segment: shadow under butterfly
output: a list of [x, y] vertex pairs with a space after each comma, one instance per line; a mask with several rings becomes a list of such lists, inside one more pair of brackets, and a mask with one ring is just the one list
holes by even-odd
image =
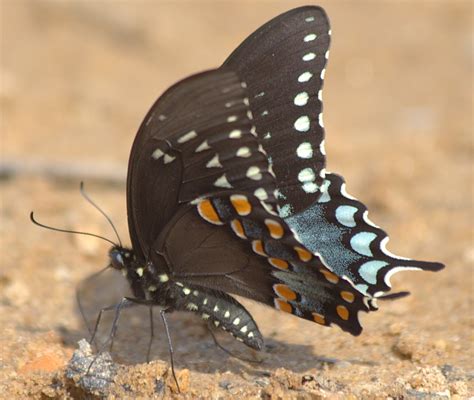
[[127, 184], [127, 210], [132, 249], [116, 246], [110, 250], [111, 266], [125, 274], [134, 295], [127, 301], [163, 307], [163, 312], [190, 311], [200, 315], [211, 327], [223, 329], [250, 347], [260, 351], [264, 346], [263, 338], [252, 316], [231, 294], [242, 296], [325, 326], [334, 324], [356, 336], [362, 332], [357, 313], [375, 311], [377, 298], [390, 297], [390, 278], [395, 272], [408, 269], [438, 271], [444, 267], [440, 263], [417, 261], [392, 255], [385, 247], [389, 236], [368, 219], [366, 207], [346, 192], [343, 178], [325, 170], [324, 130], [322, 115], [322, 89], [331, 33], [327, 16], [322, 8], [307, 6], [289, 11], [271, 20], [246, 39], [218, 69], [194, 75], [175, 84], [162, 95], [147, 114], [134, 141], [129, 161]]

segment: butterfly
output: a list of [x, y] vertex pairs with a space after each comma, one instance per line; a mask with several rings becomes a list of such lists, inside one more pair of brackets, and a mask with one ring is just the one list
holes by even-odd
[[291, 10], [269, 21], [246, 39], [219, 68], [194, 75], [175, 84], [158, 99], [147, 114], [136, 135], [129, 159], [127, 183], [127, 214], [132, 247], [113, 246], [109, 253], [112, 267], [123, 272], [131, 286], [134, 301], [163, 307], [166, 312], [189, 311], [200, 315], [210, 326], [223, 329], [251, 348], [261, 350], [264, 346], [263, 336], [250, 312], [231, 295], [242, 296], [324, 326], [335, 325], [356, 336], [363, 331], [357, 314], [377, 310], [377, 298], [390, 297], [390, 279], [394, 273], [404, 270], [438, 271], [444, 267], [441, 263], [412, 260], [391, 254], [386, 248], [388, 235], [369, 220], [366, 206], [346, 192], [344, 178], [325, 169], [326, 159], [322, 105], [322, 90], [331, 36], [329, 21], [323, 8], [308, 6]]

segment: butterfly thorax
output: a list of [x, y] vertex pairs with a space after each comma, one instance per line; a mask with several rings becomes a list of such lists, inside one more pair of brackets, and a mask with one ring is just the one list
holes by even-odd
[[121, 271], [123, 275], [127, 278], [135, 298], [142, 300], [149, 300], [157, 305], [168, 306], [164, 300], [167, 296], [169, 288], [169, 278], [167, 274], [159, 270], [152, 262], [138, 259], [132, 249], [118, 246], [115, 246], [110, 249], [109, 254], [112, 268]]

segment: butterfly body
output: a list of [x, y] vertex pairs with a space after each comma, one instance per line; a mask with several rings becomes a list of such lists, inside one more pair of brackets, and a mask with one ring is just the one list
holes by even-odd
[[390, 276], [403, 269], [440, 270], [443, 264], [412, 260], [395, 256], [386, 249], [388, 235], [368, 219], [366, 207], [346, 192], [344, 178], [326, 171], [322, 109], [322, 90], [331, 32], [325, 11], [318, 7], [301, 7], [280, 15], [260, 28], [239, 46], [220, 68], [191, 76], [168, 89], [151, 108], [139, 129], [130, 154], [127, 183], [127, 207], [129, 228], [133, 250], [115, 247], [110, 253], [113, 266], [126, 274], [135, 297], [139, 300], [171, 310], [196, 312], [212, 326], [223, 328], [252, 348], [263, 348], [263, 339], [250, 313], [230, 295], [239, 295], [325, 326], [334, 324], [356, 336], [362, 331], [357, 313], [377, 310], [376, 299], [385, 296], [390, 289]]
[[136, 301], [155, 306], [161, 306], [169, 311], [186, 311], [198, 314], [213, 328], [219, 328], [230, 333], [238, 340], [255, 349], [261, 350], [263, 346], [263, 338], [255, 322], [249, 312], [238, 302], [224, 292], [194, 285], [186, 285], [178, 280], [174, 280], [165, 272], [159, 271], [153, 263], [144, 264], [137, 261], [131, 249], [118, 246], [114, 246], [109, 253], [112, 267], [122, 272], [129, 282], [133, 294]]

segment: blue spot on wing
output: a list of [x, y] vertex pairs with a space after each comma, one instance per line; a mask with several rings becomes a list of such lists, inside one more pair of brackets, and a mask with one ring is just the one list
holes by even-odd
[[356, 207], [343, 205], [341, 206], [337, 207], [335, 216], [338, 222], [343, 225], [347, 227], [355, 227], [356, 225], [354, 218], [355, 213], [358, 211]]
[[374, 285], [377, 283], [377, 274], [380, 269], [388, 265], [388, 263], [384, 261], [376, 260], [366, 262], [359, 267], [359, 273], [362, 278], [367, 282]]
[[350, 240], [351, 247], [358, 253], [369, 257], [373, 256], [372, 252], [370, 249], [370, 245], [372, 241], [376, 239], [377, 235], [371, 232], [361, 232], [355, 234]]

